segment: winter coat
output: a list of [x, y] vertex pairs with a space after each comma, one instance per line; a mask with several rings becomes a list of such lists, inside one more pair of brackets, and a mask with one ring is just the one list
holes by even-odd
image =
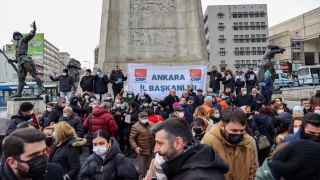
[[234, 103], [236, 107], [246, 106], [250, 106], [252, 110], [254, 108], [255, 100], [254, 102], [253, 96], [247, 94], [243, 96], [244, 95], [240, 94], [239, 95], [238, 94], [234, 100]]
[[125, 111], [129, 110], [129, 106], [127, 102], [122, 98], [120, 102], [121, 104], [121, 105]]
[[187, 104], [181, 104], [181, 107], [183, 107], [185, 112], [186, 121], [190, 124], [192, 123], [193, 119], [192, 115]]
[[60, 146], [57, 146], [57, 144], [54, 144], [48, 160], [50, 162], [58, 164], [63, 168], [63, 172], [65, 176], [69, 177], [70, 180], [76, 180], [78, 179], [78, 175], [81, 167], [80, 160], [80, 156], [82, 152], [82, 148], [81, 146], [85, 145], [86, 141], [85, 139], [77, 139], [73, 136], [69, 136], [62, 142]]
[[[218, 109], [220, 114], [222, 113], [222, 107], [220, 103], [216, 100], [212, 103], [212, 108], [217, 108]], [[210, 109], [210, 111], [209, 114], [211, 111]]]
[[201, 106], [204, 102], [204, 100], [205, 96], [195, 96], [195, 103], [196, 107]]
[[229, 169], [228, 173], [224, 174], [226, 180], [254, 180], [256, 171], [257, 171], [259, 165], [258, 162], [257, 151], [256, 147], [255, 140], [247, 134], [244, 134], [242, 141], [236, 146], [232, 145], [228, 142], [225, 139], [221, 134], [220, 123], [216, 123], [211, 129], [204, 137], [201, 142], [203, 144], [207, 144], [211, 146], [216, 149], [222, 159], [229, 165]]
[[66, 76], [60, 75], [59, 76], [55, 78], [51, 77], [49, 78], [53, 81], [59, 81], [60, 83], [59, 88], [61, 92], [70, 92], [72, 88], [74, 85], [74, 81], [73, 77], [68, 74]]
[[232, 101], [231, 97], [227, 96], [224, 97], [224, 99], [221, 95], [221, 99], [226, 103], [227, 103], [228, 106], [231, 106]]
[[234, 76], [235, 83], [235, 87], [236, 85], [239, 89], [239, 87], [244, 87], [245, 84], [246, 83], [242, 81], [245, 80], [245, 73], [243, 72], [236, 72]]
[[155, 112], [157, 115], [161, 115], [164, 120], [165, 118], [165, 120], [169, 118], [170, 110], [168, 108], [164, 108], [162, 111], [160, 108], [156, 108]]
[[60, 106], [57, 105], [59, 104], [55, 104], [52, 108], [52, 109], [48, 117], [48, 122], [46, 126], [50, 126], [50, 124], [51, 122], [58, 123], [60, 118], [63, 114], [63, 110], [64, 108]]
[[[259, 133], [266, 136], [268, 140], [271, 145], [275, 144], [274, 138], [275, 134], [275, 130], [272, 124], [272, 118], [269, 116], [265, 114], [258, 114], [254, 116], [252, 120], [254, 120], [258, 129]], [[262, 154], [266, 156], [270, 153], [270, 148], [266, 148], [259, 151], [259, 154]]]
[[154, 123], [156, 123], [160, 121], [164, 121], [163, 117], [160, 115], [153, 114], [148, 116], [148, 121]]
[[[246, 74], [245, 72], [246, 85], [249, 86], [255, 86], [257, 81], [257, 76], [253, 71], [252, 73], [248, 72]], [[252, 80], [248, 80], [250, 79], [250, 75], [254, 75], [254, 79]]]
[[[113, 71], [111, 72], [109, 81], [113, 84], [112, 87], [112, 89], [122, 89], [124, 87], [123, 84], [124, 81], [128, 80], [126, 79], [128, 78], [124, 76], [122, 72], [122, 70], [119, 70], [118, 74], [117, 72], [116, 74], [115, 70], [111, 70]], [[116, 84], [116, 81], [117, 83], [119, 79], [122, 79], [123, 82], [121, 83]]]
[[165, 97], [164, 101], [166, 101], [166, 102], [169, 107], [171, 114], [173, 111], [173, 105], [175, 102], [179, 102], [179, 100], [178, 96], [171, 96], [169, 93], [169, 95]]
[[228, 172], [228, 166], [226, 162], [220, 157], [217, 151], [208, 145], [204, 144], [197, 144], [173, 158], [164, 162], [161, 166], [165, 174], [169, 180], [192, 180], [201, 179], [205, 180], [209, 179], [220, 180], [225, 180], [223, 174]]
[[174, 120], [184, 120], [184, 119], [174, 115], [172, 112], [170, 115], [169, 113], [169, 118], [165, 120], [167, 121]]
[[153, 133], [152, 133], [150, 129], [153, 125], [150, 121], [146, 124], [142, 124], [141, 122], [137, 122], [132, 126], [131, 131], [129, 138], [129, 141], [132, 148], [134, 150], [138, 147], [140, 147], [142, 149], [142, 153], [140, 154], [147, 155], [152, 155], [153, 153], [154, 148], [155, 144], [155, 137]]
[[261, 86], [261, 94], [264, 95], [272, 95], [273, 91], [273, 82], [271, 78], [272, 77], [264, 77], [261, 81], [261, 83], [265, 83], [265, 86]]
[[20, 109], [16, 114], [12, 116], [10, 120], [7, 121], [6, 130], [6, 134], [5, 132], [6, 136], [7, 136], [15, 130], [17, 129], [17, 125], [18, 125], [23, 122], [30, 120], [33, 117], [30, 115], [24, 116], [20, 113]]
[[262, 165], [258, 170], [256, 173], [256, 175], [255, 180], [275, 180], [275, 179], [268, 165], [268, 163], [272, 161], [272, 158], [266, 158]]
[[97, 130], [102, 129], [107, 131], [112, 138], [114, 135], [118, 130], [118, 128], [113, 116], [113, 115], [110, 114], [107, 109], [100, 107], [95, 107], [93, 110], [91, 115], [88, 116], [83, 123], [84, 129], [88, 130], [89, 129], [90, 121], [89, 123], [90, 117], [92, 115], [92, 126], [91, 133], [94, 134]]
[[[124, 120], [125, 120], [125, 117], [123, 115], [126, 111], [122, 107], [118, 108], [117, 107], [113, 107], [111, 110], [115, 120], [118, 127], [118, 131], [122, 131], [125, 126], [125, 124], [126, 124]], [[117, 112], [120, 112], [120, 115], [117, 114]]]
[[[255, 97], [251, 94], [252, 97], [254, 101], [254, 109], [253, 107], [252, 112], [253, 110], [255, 111], [259, 111], [260, 109], [261, 107], [262, 109], [262, 105], [265, 105], [266, 101], [263, 95], [262, 95], [258, 93], [257, 93]], [[258, 100], [260, 103], [257, 103]]]
[[100, 180], [138, 180], [138, 174], [132, 162], [122, 154], [118, 144], [115, 139], [111, 138], [112, 143], [109, 151], [106, 155], [104, 161], [98, 154], [94, 153], [87, 158], [84, 164], [81, 169], [79, 174], [80, 180], [89, 180], [93, 179]]
[[80, 82], [80, 87], [81, 87], [83, 92], [87, 91], [89, 92], [93, 92], [94, 86], [94, 84], [95, 76], [92, 75], [86, 76], [87, 75], [83, 76]]
[[301, 128], [294, 134], [290, 134], [286, 136], [283, 137], [283, 141], [282, 139], [279, 144], [287, 142], [291, 142], [293, 141], [300, 140], [302, 139], [301, 134], [302, 133], [303, 133], [301, 129]]
[[[222, 77], [221, 73], [217, 71], [216, 72], [210, 71], [212, 72], [207, 72], [207, 75], [211, 76], [210, 77], [210, 83], [209, 87], [213, 89], [214, 90], [220, 90], [220, 81], [222, 81]], [[217, 77], [217, 79], [214, 78]]]
[[[222, 80], [222, 84], [224, 84], [224, 91], [226, 88], [230, 88], [232, 93], [234, 91], [235, 83], [233, 72], [229, 69], [228, 69], [224, 72], [224, 76]], [[229, 73], [231, 76], [231, 78], [227, 80], [226, 78]]]
[[83, 122], [84, 118], [83, 120], [84, 114], [85, 114], [87, 110], [82, 108], [79, 108], [81, 107], [77, 104], [80, 104], [78, 100], [75, 104], [73, 101], [75, 99], [79, 99], [75, 96], [72, 96], [70, 97], [69, 106], [72, 107], [73, 111], [73, 113], [77, 114], [81, 119]]
[[102, 77], [97, 76], [99, 75], [95, 76], [94, 90], [94, 93], [107, 93], [108, 91], [108, 86], [109, 80], [107, 75], [105, 74], [104, 73]]
[[44, 128], [47, 127], [48, 121], [48, 117], [50, 113], [49, 111], [45, 110], [44, 114], [39, 118], [39, 125]]
[[222, 109], [228, 108], [228, 106], [227, 102], [226, 102], [219, 97], [216, 96], [215, 98], [217, 102], [218, 101], [219, 104], [221, 105]]
[[82, 123], [82, 120], [77, 114], [73, 113], [72, 114], [70, 117], [71, 118], [64, 118], [62, 115], [61, 118], [60, 117], [59, 122], [68, 122], [75, 130], [78, 137], [83, 137], [84, 135], [84, 131]]
[[210, 115], [210, 113], [212, 109], [212, 104], [208, 105], [210, 104], [204, 103], [204, 104], [200, 106], [204, 108], [205, 108], [208, 115], [209, 113]]
[[152, 102], [152, 98], [147, 94], [143, 97], [145, 97], [145, 99], [142, 100], [140, 96], [138, 95], [135, 96], [133, 100], [135, 102], [136, 102], [141, 106], [146, 98], [148, 101], [148, 105], [149, 104]]
[[[32, 178], [32, 180], [64, 180], [63, 176], [63, 174], [64, 176], [62, 167], [58, 164], [48, 162], [47, 165], [46, 174], [42, 177], [36, 178]], [[1, 179], [4, 180], [18, 180], [15, 176], [10, 166], [5, 162], [4, 162], [1, 167], [0, 176]]]
[[120, 96], [121, 96], [126, 103], [129, 103], [130, 101], [134, 101], [135, 96], [133, 92], [132, 97], [133, 98], [129, 98], [128, 95], [128, 94], [125, 96], [123, 96], [124, 92], [122, 90], [119, 95]]

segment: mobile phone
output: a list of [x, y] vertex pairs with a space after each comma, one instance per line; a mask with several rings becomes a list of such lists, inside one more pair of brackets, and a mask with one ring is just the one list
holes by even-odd
[[139, 149], [139, 154], [143, 153], [142, 152], [142, 149]]

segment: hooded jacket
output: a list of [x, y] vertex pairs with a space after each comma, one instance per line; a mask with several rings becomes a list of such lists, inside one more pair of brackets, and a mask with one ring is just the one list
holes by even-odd
[[275, 179], [268, 165], [269, 161], [270, 163], [272, 159], [270, 158], [266, 158], [262, 165], [258, 170], [256, 173], [256, 177], [255, 180], [275, 180]]
[[[81, 119], [83, 119], [83, 115], [86, 113], [86, 109], [83, 109], [79, 107], [81, 106], [77, 105], [81, 103], [79, 102], [77, 97], [76, 96], [72, 96], [70, 97], [69, 106], [72, 107], [73, 111], [73, 113], [77, 114]], [[72, 102], [76, 99], [77, 99], [77, 102], [76, 103]]]
[[93, 92], [94, 83], [95, 77], [93, 75], [85, 76], [87, 75], [83, 76], [80, 82], [80, 87], [82, 88], [82, 92], [83, 91]]
[[20, 110], [18, 110], [18, 112], [16, 114], [12, 116], [10, 120], [7, 121], [6, 135], [7, 136], [15, 130], [17, 129], [17, 125], [18, 125], [23, 122], [30, 120], [32, 117], [31, 115], [23, 116], [20, 112]]
[[262, 77], [261, 83], [265, 83], [265, 86], [261, 86], [261, 94], [264, 95], [272, 95], [273, 89], [273, 82], [271, 78], [272, 77], [264, 77], [263, 79]]
[[72, 113], [72, 115], [68, 118], [70, 119], [64, 118], [62, 115], [61, 118], [60, 117], [59, 122], [68, 122], [75, 130], [78, 137], [83, 137], [84, 135], [83, 125], [82, 124], [82, 120], [76, 113]]
[[[222, 81], [222, 77], [221, 73], [217, 71], [216, 72], [210, 71], [212, 72], [207, 72], [207, 75], [211, 76], [210, 77], [210, 86], [209, 84], [210, 88], [211, 88], [215, 90], [220, 90], [220, 81]], [[217, 78], [217, 79], [214, 78], [218, 77]]]
[[129, 99], [128, 94], [125, 96], [123, 96], [124, 92], [122, 90], [119, 95], [121, 96], [126, 103], [129, 103], [130, 101], [134, 101], [135, 96], [133, 92], [132, 92], [131, 96], [132, 94], [132, 98], [130, 98]]
[[85, 145], [87, 139], [83, 139], [79, 138], [77, 139], [73, 136], [69, 136], [62, 142], [60, 146], [57, 146], [57, 144], [54, 144], [51, 151], [48, 161], [53, 163], [60, 164], [63, 169], [64, 175], [70, 179], [71, 180], [77, 180], [78, 175], [81, 167], [80, 160], [80, 156], [82, 152], [82, 148], [81, 146]]
[[200, 179], [207, 180], [211, 179], [218, 180], [225, 180], [223, 174], [228, 172], [228, 166], [224, 160], [222, 160], [217, 151], [208, 145], [202, 144], [198, 144], [173, 158], [164, 162], [161, 166], [164, 172], [169, 180], [193, 180]]
[[[91, 133], [94, 134], [97, 130], [102, 129], [106, 130], [112, 138], [114, 135], [118, 130], [118, 127], [113, 116], [113, 115], [110, 114], [107, 109], [100, 107], [95, 107], [92, 112], [92, 127]], [[89, 123], [90, 117], [91, 115], [89, 115], [83, 123], [84, 129], [89, 129], [90, 121]]]
[[105, 74], [103, 74], [101, 78], [99, 75], [97, 75], [95, 76], [94, 91], [96, 93], [107, 93], [108, 91], [108, 86], [109, 80], [107, 75]]
[[74, 85], [74, 81], [73, 77], [68, 74], [66, 76], [60, 75], [59, 76], [55, 78], [51, 77], [49, 78], [53, 81], [59, 81], [60, 83], [60, 84], [59, 88], [61, 92], [70, 92], [72, 88]]
[[259, 165], [258, 162], [257, 151], [255, 141], [253, 138], [246, 134], [244, 134], [242, 141], [237, 145], [235, 146], [226, 141], [224, 137], [222, 136], [220, 128], [220, 123], [216, 123], [210, 130], [203, 138], [201, 142], [203, 144], [207, 144], [211, 146], [216, 149], [220, 156], [229, 166], [229, 171], [224, 175], [226, 180], [254, 180], [256, 171], [257, 171]]
[[122, 72], [122, 70], [119, 70], [118, 74], [117, 72], [116, 74], [115, 70], [112, 70], [111, 72], [109, 81], [113, 84], [112, 87], [112, 89], [122, 89], [123, 87], [123, 82], [121, 83], [116, 84], [116, 81], [117, 83], [119, 79], [122, 79], [122, 81], [126, 81], [127, 79], [128, 78], [124, 76]]
[[112, 180], [121, 179], [130, 180], [134, 180], [138, 179], [138, 174], [132, 162], [122, 154], [118, 144], [115, 139], [111, 138], [112, 144], [104, 160], [98, 154], [94, 153], [87, 158], [84, 165], [81, 168], [79, 176], [81, 180], [89, 180], [93, 179], [100, 180]]
[[55, 104], [53, 107], [51, 112], [48, 117], [48, 124], [45, 126], [50, 126], [50, 124], [51, 122], [58, 123], [60, 118], [63, 114], [63, 110], [64, 108], [60, 106], [57, 105], [59, 104]]
[[[230, 88], [232, 93], [234, 90], [235, 84], [234, 75], [232, 71], [233, 70], [227, 69], [228, 70], [224, 71], [224, 77], [222, 79], [222, 84], [224, 84], [224, 91], [226, 88]], [[226, 81], [226, 76], [227, 78], [228, 72], [231, 76], [231, 78], [227, 80]]]

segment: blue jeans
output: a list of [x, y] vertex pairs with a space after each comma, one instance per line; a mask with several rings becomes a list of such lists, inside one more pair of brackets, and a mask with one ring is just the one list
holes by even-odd
[[67, 96], [67, 100], [70, 100], [71, 94], [72, 94], [70, 90], [69, 92], [64, 92], [60, 91], [60, 97], [64, 97]]

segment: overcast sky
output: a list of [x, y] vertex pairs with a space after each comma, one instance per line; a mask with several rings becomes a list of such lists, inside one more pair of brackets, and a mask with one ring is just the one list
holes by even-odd
[[[91, 67], [92, 69], [94, 59], [93, 50], [99, 42], [102, 4], [102, 0], [0, 0], [0, 41], [1, 49], [3, 45], [11, 43], [12, 35], [13, 31], [19, 31], [23, 33], [31, 32], [30, 24], [35, 20], [37, 24], [38, 33], [44, 33], [46, 39], [58, 48], [62, 52], [68, 52], [74, 58], [81, 61], [84, 68], [90, 65], [83, 61], [91, 61]], [[268, 4], [268, 13], [269, 27], [314, 9], [320, 6], [320, 0], [222, 0], [202, 0], [203, 14], [208, 5], [223, 5], [246, 4]]]

